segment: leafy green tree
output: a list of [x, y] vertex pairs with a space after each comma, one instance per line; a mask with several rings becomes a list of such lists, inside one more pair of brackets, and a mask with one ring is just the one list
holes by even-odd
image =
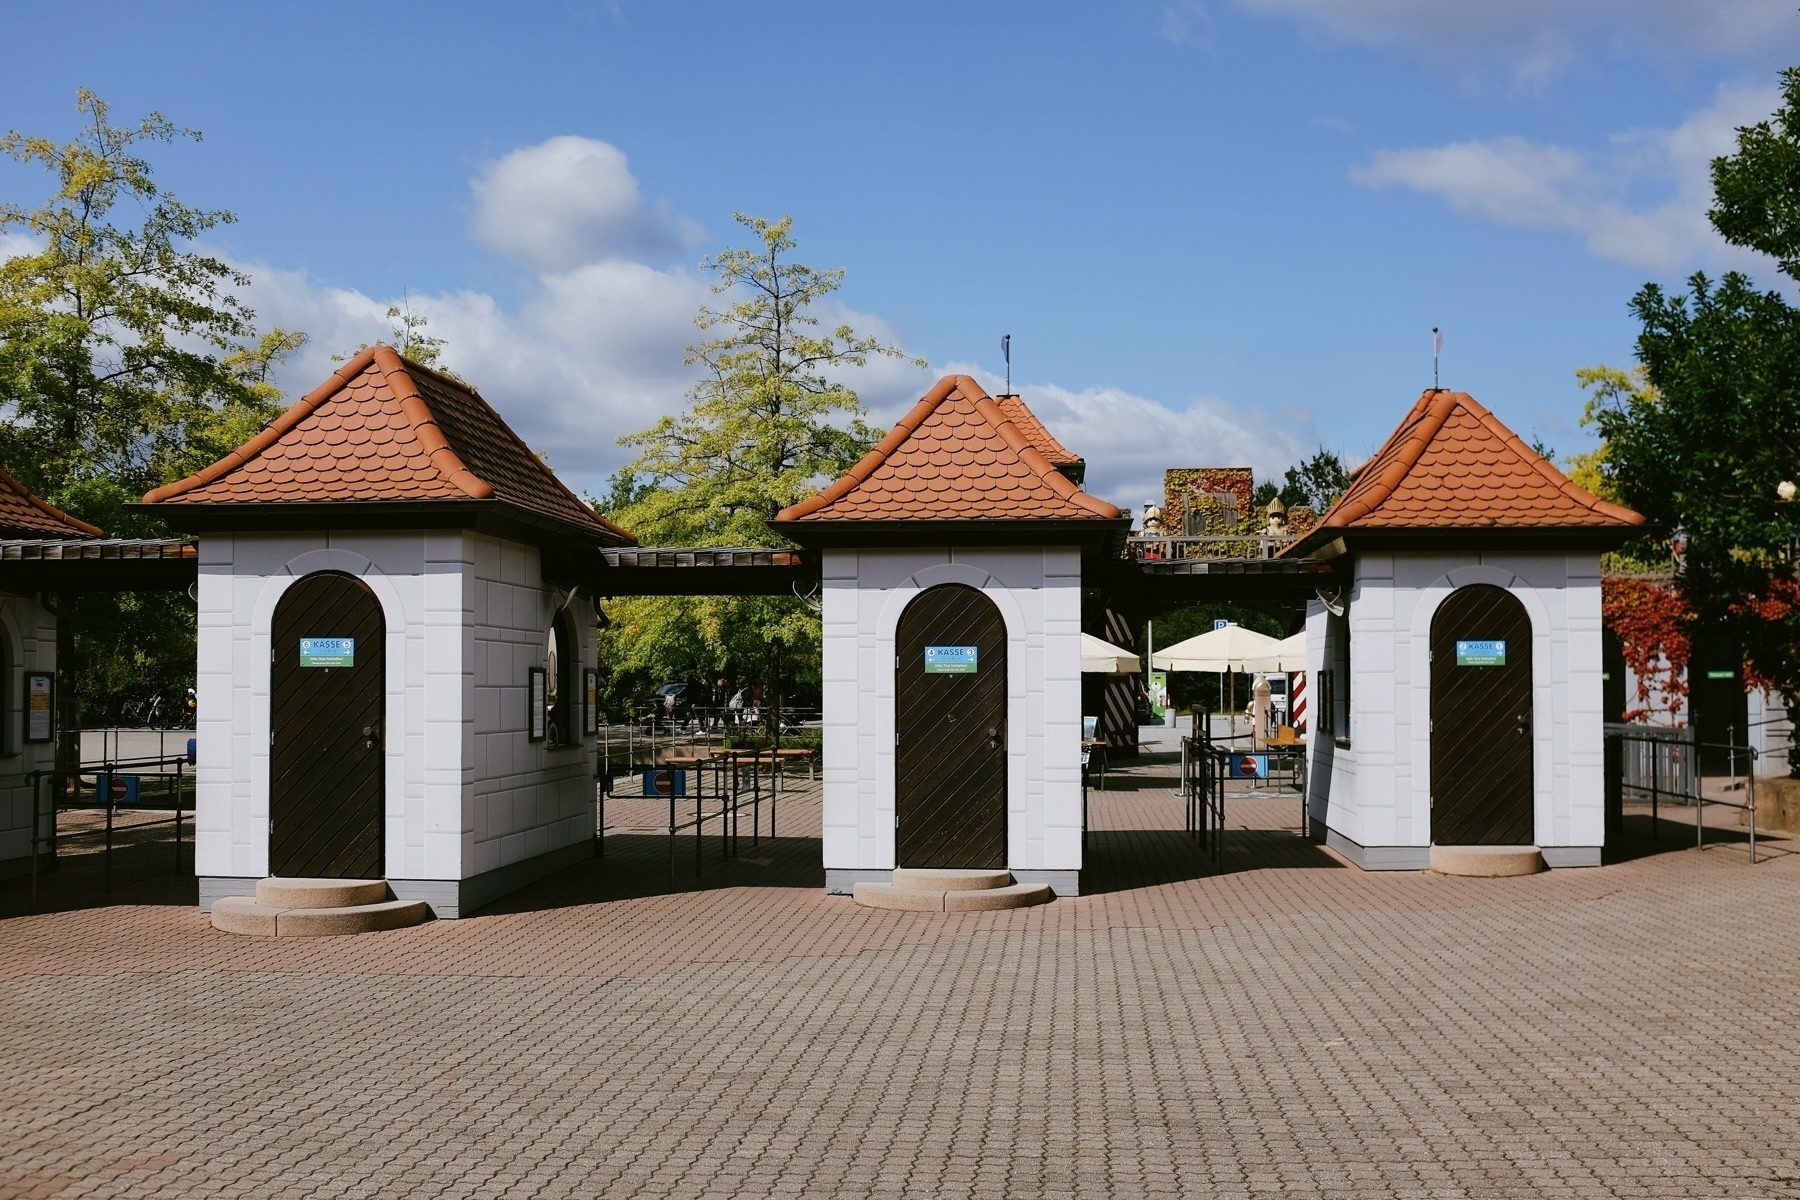
[[[1745, 651], [1747, 678], [1782, 691], [1792, 716], [1800, 717], [1800, 585], [1796, 581], [1795, 538], [1800, 526], [1791, 496], [1800, 456], [1800, 313], [1778, 292], [1760, 290], [1742, 274], [1731, 273], [1716, 282], [1696, 273], [1682, 296], [1648, 284], [1631, 301], [1640, 325], [1638, 373], [1592, 368], [1581, 380], [1593, 393], [1585, 419], [1600, 429], [1602, 447], [1585, 466], [1597, 473], [1603, 491], [1634, 507], [1648, 518], [1640, 557], [1668, 561], [1665, 545], [1676, 544], [1677, 584], [1701, 626], [1722, 627]], [[1784, 71], [1784, 103], [1772, 119], [1739, 129], [1736, 153], [1714, 160], [1712, 223], [1729, 242], [1773, 256], [1787, 275], [1800, 280], [1800, 69]], [[1800, 754], [1789, 765], [1800, 776]]]
[[[0, 136], [0, 154], [43, 167], [56, 181], [50, 197], [34, 207], [0, 200], [0, 231], [21, 237], [28, 248], [0, 262], [0, 464], [49, 501], [122, 537], [164, 533], [160, 522], [125, 510], [147, 490], [197, 469], [241, 443], [278, 410], [279, 393], [268, 379], [272, 368], [305, 341], [303, 335], [278, 329], [258, 337], [251, 312], [234, 294], [248, 280], [221, 260], [192, 249], [194, 239], [234, 219], [228, 211], [196, 209], [157, 187], [146, 149], [199, 135], [153, 112], [134, 125], [113, 125], [105, 101], [85, 90], [77, 93], [80, 131], [66, 143], [13, 131]], [[146, 715], [156, 696], [173, 711], [194, 673], [194, 613], [185, 597], [163, 593], [80, 596], [64, 603], [61, 627], [73, 637], [76, 689], [89, 723]]]
[[54, 195], [35, 208], [0, 202], [0, 231], [21, 234], [35, 247], [0, 263], [0, 463], [54, 503], [117, 532], [150, 532], [154, 523], [124, 515], [121, 507], [151, 488], [205, 464], [275, 413], [268, 391], [251, 386], [243, 360], [227, 361], [256, 342], [251, 313], [233, 292], [249, 281], [221, 260], [190, 249], [193, 239], [235, 218], [228, 211], [196, 209], [157, 187], [142, 147], [200, 136], [152, 113], [133, 126], [113, 125], [105, 102], [84, 89], [76, 101], [84, 123], [74, 139], [64, 144], [12, 130], [0, 138], [0, 154], [47, 169], [58, 181]]
[[[388, 306], [385, 315], [391, 322], [390, 335], [380, 343], [389, 345], [402, 357], [455, 379], [462, 378], [441, 364], [440, 359], [448, 340], [425, 332], [430, 322], [425, 313], [413, 311], [409, 297], [403, 296], [401, 303]], [[334, 354], [331, 361], [344, 361], [352, 355]], [[361, 343], [352, 354], [366, 349], [371, 343]]]
[[1258, 486], [1253, 496], [1253, 504], [1258, 507], [1264, 506], [1277, 497], [1289, 508], [1305, 504], [1321, 514], [1349, 487], [1349, 475], [1340, 458], [1333, 452], [1321, 447], [1314, 455], [1287, 469], [1280, 485], [1268, 480]]
[[[733, 300], [726, 308], [702, 307], [695, 323], [709, 338], [687, 348], [686, 362], [703, 368], [688, 410], [620, 440], [639, 454], [614, 480], [609, 515], [647, 544], [780, 546], [769, 525], [774, 516], [852, 466], [881, 435], [866, 423], [860, 400], [840, 374], [880, 356], [905, 358], [901, 350], [843, 324], [824, 331], [814, 309], [841, 286], [843, 270], [817, 270], [792, 260], [791, 217], [772, 222], [738, 213], [736, 220], [756, 236], [751, 247], [724, 250], [701, 264], [715, 278], [714, 291]], [[770, 717], [788, 682], [817, 679], [821, 654], [819, 618], [797, 597], [622, 598], [606, 605], [609, 627], [602, 635], [602, 657], [612, 671], [615, 706], [638, 700], [655, 683], [682, 678], [762, 682], [769, 690]]]
[[739, 297], [721, 312], [703, 306], [695, 319], [699, 329], [716, 335], [687, 348], [686, 363], [703, 368], [703, 378], [690, 393], [692, 408], [619, 440], [639, 451], [629, 470], [659, 482], [659, 489], [632, 507], [630, 528], [646, 539], [694, 545], [771, 545], [771, 518], [853, 465], [880, 435], [865, 422], [859, 398], [835, 374], [879, 356], [906, 358], [901, 349], [855, 332], [847, 323], [825, 332], [811, 309], [841, 287], [843, 269], [819, 271], [792, 260], [791, 216], [774, 222], [737, 213], [736, 220], [755, 234], [758, 245], [724, 250], [701, 264], [715, 278], [714, 293]]

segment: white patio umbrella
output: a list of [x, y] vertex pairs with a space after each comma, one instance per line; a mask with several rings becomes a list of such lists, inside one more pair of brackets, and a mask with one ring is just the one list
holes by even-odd
[[1152, 668], [1173, 671], [1239, 672], [1269, 669], [1247, 665], [1251, 660], [1268, 658], [1278, 644], [1278, 640], [1236, 624], [1232, 624], [1194, 637], [1152, 654]]
[[1133, 675], [1141, 669], [1141, 660], [1137, 655], [1084, 632], [1081, 636], [1082, 654], [1081, 672], [1110, 675]]
[[1306, 670], [1306, 635], [1304, 629], [1275, 643], [1266, 655], [1252, 656], [1245, 660], [1245, 669], [1252, 672], [1294, 672]]

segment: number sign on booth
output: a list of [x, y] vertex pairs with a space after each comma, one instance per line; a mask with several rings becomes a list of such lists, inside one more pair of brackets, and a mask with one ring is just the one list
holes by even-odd
[[355, 652], [355, 639], [351, 637], [304, 637], [299, 639], [299, 665], [303, 668], [330, 668], [354, 666]]
[[1501, 667], [1506, 666], [1507, 644], [1505, 640], [1457, 640], [1456, 645], [1456, 666]]
[[925, 646], [924, 651], [924, 673], [929, 674], [945, 673], [964, 674], [977, 673], [978, 655], [976, 646]]

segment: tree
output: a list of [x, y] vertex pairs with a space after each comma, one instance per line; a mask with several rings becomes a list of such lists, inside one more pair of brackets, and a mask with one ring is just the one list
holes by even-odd
[[[155, 523], [124, 514], [122, 504], [211, 460], [277, 411], [266, 388], [259, 390], [231, 358], [256, 343], [251, 312], [233, 293], [249, 280], [220, 260], [188, 248], [195, 237], [235, 219], [228, 211], [195, 209], [158, 188], [140, 147], [200, 136], [152, 112], [134, 126], [113, 126], [105, 101], [83, 89], [76, 102], [85, 124], [67, 144], [12, 131], [0, 138], [0, 153], [52, 172], [58, 185], [50, 199], [34, 209], [0, 202], [0, 232], [21, 233], [38, 247], [0, 262], [0, 462], [51, 502], [116, 531], [151, 532]], [[115, 211], [126, 202], [141, 215], [134, 223], [115, 222]]]
[[[1791, 486], [1800, 458], [1800, 313], [1777, 292], [1760, 290], [1740, 273], [1715, 281], [1696, 273], [1683, 296], [1646, 284], [1630, 304], [1641, 325], [1638, 374], [1594, 368], [1582, 380], [1593, 393], [1586, 419], [1601, 432], [1602, 445], [1589, 464], [1608, 493], [1647, 517], [1641, 556], [1667, 559], [1663, 546], [1677, 545], [1675, 581], [1699, 628], [1723, 628], [1744, 650], [1747, 679], [1777, 689], [1787, 698], [1790, 716], [1800, 717], [1800, 612], [1794, 549], [1797, 526]], [[1784, 104], [1771, 120], [1739, 129], [1737, 151], [1713, 162], [1715, 201], [1709, 217], [1727, 241], [1774, 256], [1788, 275], [1800, 280], [1800, 69], [1783, 72]], [[1800, 776], [1800, 755], [1793, 755], [1789, 768]]]
[[[439, 363], [447, 342], [444, 338], [424, 333], [430, 322], [426, 314], [412, 310], [409, 297], [404, 294], [401, 303], [388, 306], [385, 315], [392, 323], [389, 337], [381, 343], [390, 346], [402, 357], [453, 378], [462, 378]], [[355, 353], [368, 348], [371, 343], [361, 343], [352, 354], [334, 354], [331, 361], [344, 362]]]
[[[36, 208], [0, 201], [0, 231], [22, 236], [30, 248], [0, 262], [0, 464], [49, 501], [119, 536], [162, 534], [161, 522], [125, 510], [146, 491], [200, 468], [241, 443], [278, 410], [279, 393], [269, 381], [270, 369], [304, 342], [304, 335], [278, 329], [258, 338], [250, 311], [234, 294], [248, 280], [221, 260], [191, 249], [195, 238], [234, 219], [230, 212], [193, 208], [156, 186], [145, 148], [200, 137], [153, 112], [134, 125], [113, 125], [105, 102], [85, 89], [76, 96], [82, 128], [67, 144], [14, 131], [0, 137], [0, 152], [24, 164], [39, 164], [56, 179], [53, 194]], [[80, 701], [90, 719], [113, 721], [147, 710], [155, 697], [174, 709], [194, 675], [194, 612], [185, 597], [166, 593], [80, 596], [62, 607], [62, 627], [72, 634]]]
[[1291, 508], [1302, 504], [1310, 507], [1322, 514], [1349, 487], [1349, 474], [1336, 454], [1321, 447], [1314, 455], [1285, 471], [1283, 482], [1279, 486], [1268, 480], [1258, 486], [1253, 498], [1253, 505], [1260, 508], [1279, 496], [1284, 506]]
[[[701, 264], [715, 278], [714, 293], [735, 298], [724, 310], [701, 307], [695, 325], [712, 336], [686, 349], [686, 362], [703, 368], [688, 410], [619, 440], [639, 450], [636, 459], [612, 479], [612, 518], [648, 544], [779, 546], [769, 523], [780, 510], [804, 498], [858, 461], [881, 435], [864, 421], [861, 401], [840, 375], [879, 356], [905, 358], [903, 351], [842, 324], [823, 332], [814, 308], [840, 287], [844, 270], [817, 270], [792, 260], [791, 217], [774, 222], [737, 213], [736, 220], [756, 235], [753, 246], [722, 251]], [[821, 650], [818, 616], [796, 597], [640, 597], [609, 602], [602, 651], [613, 672], [612, 695], [618, 705], [663, 679], [723, 676], [734, 684], [758, 678], [769, 688], [771, 722], [786, 681], [818, 675]]]
[[847, 323], [820, 334], [812, 309], [841, 286], [843, 269], [820, 271], [792, 261], [791, 216], [773, 222], [739, 213], [735, 219], [756, 234], [759, 245], [726, 250], [701, 263], [716, 279], [713, 292], [743, 297], [721, 312], [702, 306], [695, 325], [719, 334], [686, 349], [686, 363], [703, 367], [703, 379], [690, 393], [692, 408], [619, 440], [639, 450], [629, 469], [662, 485], [632, 510], [633, 527], [640, 537], [692, 545], [773, 544], [769, 523], [780, 510], [800, 500], [853, 465], [880, 435], [865, 423], [858, 395], [833, 374], [880, 356], [906, 358], [904, 352], [873, 337], [859, 336]]

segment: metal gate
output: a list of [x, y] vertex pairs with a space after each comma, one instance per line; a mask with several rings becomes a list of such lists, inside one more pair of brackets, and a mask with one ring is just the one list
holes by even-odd
[[896, 862], [900, 867], [1000, 869], [1006, 866], [1006, 797], [1007, 647], [1004, 621], [995, 604], [976, 588], [944, 584], [921, 592], [903, 612], [896, 634]]
[[335, 571], [301, 577], [284, 592], [273, 617], [271, 648], [270, 873], [277, 876], [378, 879], [384, 874], [383, 831], [384, 620], [379, 601], [359, 579]]
[[1531, 630], [1529, 617], [1519, 600], [1501, 587], [1474, 584], [1451, 592], [1434, 615], [1431, 630], [1431, 734], [1432, 842], [1442, 845], [1522, 845], [1534, 842]]

